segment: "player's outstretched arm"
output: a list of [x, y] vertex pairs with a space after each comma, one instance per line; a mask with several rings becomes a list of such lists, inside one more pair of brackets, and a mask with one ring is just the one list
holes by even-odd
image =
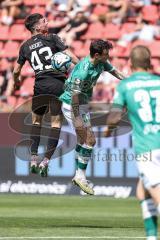
[[125, 78], [127, 78], [123, 75], [124, 74], [119, 71], [120, 70], [115, 69], [109, 73], [113, 74], [112, 75], [121, 80]]
[[14, 86], [15, 91], [16, 90], [19, 90], [21, 82], [19, 78], [20, 76], [21, 70], [23, 66], [24, 65], [21, 65], [17, 63], [16, 64], [13, 71]]
[[73, 54], [71, 50], [67, 49], [64, 51], [64, 52], [72, 58], [72, 60], [73, 64], [77, 64], [79, 61], [79, 60], [75, 54]]

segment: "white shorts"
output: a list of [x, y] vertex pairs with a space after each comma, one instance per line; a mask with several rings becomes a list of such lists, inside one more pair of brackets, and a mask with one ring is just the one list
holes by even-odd
[[160, 149], [157, 149], [150, 152], [148, 152], [138, 155], [136, 158], [137, 165], [140, 177], [140, 178], [143, 182], [145, 188], [148, 189], [152, 187], [154, 187], [160, 184]]
[[[68, 123], [71, 127], [73, 129], [75, 129], [74, 122], [75, 118], [73, 113], [72, 106], [68, 104], [64, 103], [62, 105], [62, 110], [63, 114], [66, 119]], [[80, 116], [81, 116], [85, 127], [91, 127], [90, 117], [89, 108], [88, 104], [84, 105], [80, 105], [79, 108]]]

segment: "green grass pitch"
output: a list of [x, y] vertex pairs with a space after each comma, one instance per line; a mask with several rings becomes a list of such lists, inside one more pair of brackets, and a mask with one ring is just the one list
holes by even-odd
[[134, 198], [124, 199], [116, 199], [104, 197], [78, 196], [66, 196], [18, 195], [0, 195], [0, 239], [77, 239], [122, 239], [120, 240], [129, 239], [145, 239], [143, 224], [141, 217], [141, 213], [138, 201]]

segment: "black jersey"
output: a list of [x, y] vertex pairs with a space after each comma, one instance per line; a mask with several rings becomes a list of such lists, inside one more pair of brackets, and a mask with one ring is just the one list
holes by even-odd
[[56, 34], [50, 34], [46, 36], [42, 34], [39, 34], [32, 37], [23, 43], [20, 48], [19, 55], [17, 62], [21, 65], [23, 65], [24, 64], [26, 60], [28, 60], [35, 73], [36, 77], [37, 81], [38, 80], [38, 76], [42, 74], [46, 74], [48, 72], [52, 72], [55, 76], [57, 78], [65, 78], [65, 75], [62, 73], [57, 73], [52, 69], [51, 62], [51, 58], [53, 54], [60, 51], [64, 51], [67, 47]]

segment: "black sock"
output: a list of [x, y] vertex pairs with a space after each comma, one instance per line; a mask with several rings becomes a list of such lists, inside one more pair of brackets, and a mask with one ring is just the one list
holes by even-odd
[[30, 138], [32, 140], [31, 151], [31, 155], [37, 155], [38, 153], [38, 148], [40, 140], [40, 138], [41, 126], [37, 125], [35, 125], [33, 124], [32, 126]]
[[48, 140], [47, 146], [47, 150], [45, 154], [45, 157], [49, 159], [51, 158], [54, 153], [55, 150], [58, 144], [60, 133], [60, 128], [51, 128], [50, 130], [50, 134]]

